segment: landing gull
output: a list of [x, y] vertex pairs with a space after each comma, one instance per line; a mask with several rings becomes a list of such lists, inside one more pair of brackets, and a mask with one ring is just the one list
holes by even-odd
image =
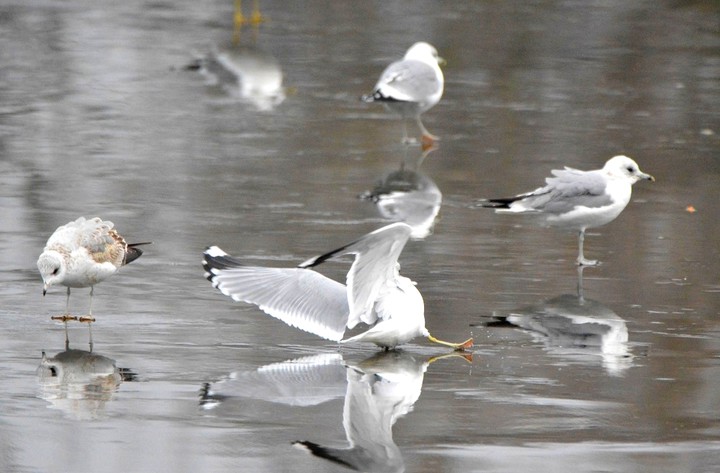
[[62, 285], [67, 287], [66, 309], [62, 319], [73, 318], [69, 313], [70, 288], [90, 287], [90, 305], [87, 318], [92, 321], [92, 301], [94, 285], [114, 274], [123, 266], [133, 261], [142, 255], [142, 251], [136, 247], [150, 243], [140, 243], [128, 244], [125, 240], [114, 228], [114, 224], [97, 217], [90, 219], [80, 218], [57, 228], [48, 240], [44, 249], [37, 262], [37, 266], [44, 282], [43, 293], [44, 296], [51, 285]]
[[427, 131], [421, 120], [420, 115], [436, 105], [443, 94], [444, 82], [443, 74], [439, 66], [444, 60], [438, 56], [436, 48], [425, 42], [418, 42], [409, 48], [403, 59], [392, 63], [383, 71], [371, 94], [362, 96], [362, 100], [366, 102], [381, 102], [391, 111], [400, 116], [403, 120], [404, 142], [409, 142], [405, 120], [411, 118], [415, 119], [422, 133], [423, 143], [429, 145], [439, 138]]
[[507, 198], [480, 200], [480, 206], [495, 209], [499, 213], [529, 213], [536, 214], [548, 225], [577, 231], [579, 248], [577, 264], [593, 266], [599, 263], [595, 260], [589, 260], [584, 257], [583, 248], [585, 229], [604, 225], [612, 221], [620, 214], [630, 201], [633, 184], [640, 180], [655, 181], [654, 176], [641, 172], [635, 161], [626, 156], [620, 155], [609, 159], [601, 170], [583, 171], [567, 167], [562, 170], [552, 170], [553, 177], [546, 178], [546, 185], [533, 191]]
[[[394, 223], [376, 230], [345, 246], [320, 256], [309, 259], [295, 268], [275, 268], [248, 266], [215, 246], [209, 247], [204, 253], [203, 265], [207, 279], [224, 294], [237, 301], [244, 301], [255, 305], [268, 314], [292, 326], [330, 340], [342, 342], [369, 342], [388, 349], [401, 345], [421, 335], [432, 341], [459, 349], [472, 347], [472, 338], [460, 344], [444, 342], [431, 336], [425, 325], [423, 298], [411, 280], [399, 274], [398, 258], [413, 230], [406, 223]], [[330, 258], [354, 253], [355, 258], [346, 278], [347, 286], [326, 277], [312, 269]], [[343, 339], [346, 328], [351, 329], [361, 322], [370, 325], [369, 329], [351, 338]]]

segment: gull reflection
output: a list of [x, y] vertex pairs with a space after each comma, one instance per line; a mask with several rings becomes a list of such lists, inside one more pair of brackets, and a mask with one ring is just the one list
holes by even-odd
[[358, 363], [346, 362], [340, 354], [327, 354], [301, 358], [285, 362], [267, 365], [255, 371], [234, 374], [228, 379], [213, 385], [205, 384], [201, 390], [200, 403], [203, 408], [215, 408], [238, 397], [250, 397], [293, 406], [306, 406], [319, 404], [344, 396], [343, 424], [349, 446], [343, 447], [324, 446], [309, 440], [295, 441], [294, 445], [317, 456], [355, 470], [373, 472], [398, 472], [404, 470], [404, 460], [392, 437], [392, 428], [396, 421], [410, 412], [421, 393], [425, 370], [435, 359], [419, 360], [403, 351], [385, 351]]
[[200, 71], [206, 78], [207, 84], [219, 87], [227, 94], [253, 106], [260, 111], [271, 111], [285, 100], [286, 96], [283, 86], [283, 74], [280, 64], [274, 56], [254, 45], [233, 44], [222, 48], [215, 48], [208, 54], [198, 59], [186, 68]]
[[68, 417], [80, 420], [90, 420], [103, 417], [106, 403], [112, 399], [113, 394], [122, 382], [134, 380], [136, 375], [130, 370], [117, 367], [115, 360], [91, 351], [67, 348], [50, 358], [43, 350], [41, 361], [37, 371], [39, 383], [39, 397], [50, 403], [49, 407], [63, 411]]
[[558, 296], [513, 312], [506, 316], [495, 317], [495, 321], [486, 325], [490, 326], [509, 325], [528, 330], [544, 342], [549, 353], [559, 356], [581, 358], [590, 354], [594, 359], [598, 354], [602, 359], [602, 364], [609, 374], [620, 375], [631, 366], [633, 357], [628, 347], [628, 332], [626, 322], [612, 310], [598, 301], [585, 298], [582, 289], [582, 269], [579, 269], [578, 295], [567, 294]]
[[442, 204], [442, 193], [432, 179], [426, 175], [419, 172], [420, 166], [426, 157], [438, 147], [434, 146], [423, 150], [420, 155], [411, 158], [407, 155], [416, 148], [403, 147], [405, 155], [399, 170], [391, 172], [382, 178], [373, 189], [360, 195], [361, 199], [372, 201], [376, 205], [381, 216], [385, 219], [395, 222], [404, 222], [412, 227], [411, 239], [423, 239], [431, 234]]

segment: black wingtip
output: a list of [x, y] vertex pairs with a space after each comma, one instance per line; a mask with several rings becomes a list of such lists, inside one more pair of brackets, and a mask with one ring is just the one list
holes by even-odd
[[477, 202], [478, 207], [486, 208], [505, 209], [509, 209], [512, 203], [518, 200], [515, 196], [514, 198], [483, 199]]
[[356, 470], [356, 466], [349, 463], [339, 458], [328, 448], [310, 441], [295, 441], [291, 444], [297, 448], [306, 449], [310, 453], [314, 455], [336, 463], [351, 469]]
[[351, 246], [354, 242], [347, 245], [341, 247], [325, 254], [311, 258], [298, 265], [298, 268], [311, 268], [317, 266], [330, 259], [337, 255], [342, 254], [347, 247]]
[[215, 246], [207, 247], [203, 254], [204, 258], [202, 263], [205, 270], [209, 273], [213, 270], [225, 270], [244, 266], [244, 263], [240, 261], [240, 259], [233, 257], [229, 255], [219, 248]]

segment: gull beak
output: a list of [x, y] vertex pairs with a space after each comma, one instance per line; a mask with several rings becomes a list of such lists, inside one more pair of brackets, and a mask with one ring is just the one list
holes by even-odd
[[647, 180], [651, 182], [655, 182], [655, 178], [651, 175], [640, 172], [637, 176], [641, 179]]
[[438, 65], [443, 66], [445, 66], [447, 63], [446, 59], [440, 56], [438, 56], [437, 59]]
[[42, 290], [43, 296], [45, 296], [47, 291], [48, 287], [47, 283], [44, 283], [43, 288], [43, 292]]

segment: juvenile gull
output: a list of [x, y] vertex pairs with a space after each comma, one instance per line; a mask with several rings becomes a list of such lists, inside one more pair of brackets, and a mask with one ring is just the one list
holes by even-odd
[[[235, 300], [254, 304], [268, 314], [292, 326], [330, 340], [342, 342], [370, 342], [387, 349], [403, 344], [416, 337], [424, 336], [435, 342], [459, 349], [472, 347], [472, 338], [460, 344], [444, 342], [433, 338], [425, 326], [423, 298], [411, 280], [400, 275], [397, 260], [412, 231], [411, 227], [404, 223], [394, 223], [376, 230], [345, 246], [320, 256], [309, 259], [295, 268], [275, 268], [247, 266], [214, 245], [204, 252], [203, 266], [212, 285]], [[355, 258], [346, 279], [347, 286], [330, 279], [311, 269], [329, 259], [347, 254], [354, 254]], [[371, 326], [368, 330], [351, 338], [343, 339], [346, 328], [353, 329], [360, 321]]]
[[69, 309], [70, 288], [90, 287], [90, 306], [87, 317], [92, 321], [92, 301], [94, 285], [116, 273], [118, 269], [140, 257], [143, 252], [136, 247], [147, 243], [128, 244], [125, 240], [114, 228], [114, 224], [96, 217], [88, 220], [82, 217], [65, 225], [58, 227], [48, 240], [44, 249], [37, 262], [38, 268], [44, 282], [43, 296], [50, 286], [59, 284], [67, 287], [66, 311], [63, 318], [70, 318]]
[[533, 191], [508, 198], [494, 199], [487, 199], [480, 202], [481, 207], [494, 208], [499, 213], [530, 213], [537, 214], [543, 219], [545, 224], [577, 231], [579, 248], [577, 265], [596, 265], [598, 261], [585, 259], [583, 249], [585, 230], [607, 224], [616, 218], [630, 201], [633, 184], [640, 180], [655, 181], [654, 177], [640, 171], [639, 167], [630, 157], [620, 155], [609, 159], [601, 170], [583, 171], [567, 167], [562, 170], [552, 170], [553, 177], [546, 178], [546, 185]]
[[422, 133], [423, 143], [428, 145], [439, 138], [427, 131], [421, 120], [420, 115], [438, 103], [443, 93], [444, 83], [444, 78], [439, 65], [443, 60], [439, 57], [436, 49], [431, 45], [425, 42], [418, 42], [409, 48], [403, 59], [392, 63], [383, 71], [372, 93], [361, 97], [364, 102], [382, 102], [388, 109], [401, 117], [403, 121], [404, 142], [408, 142], [407, 129], [405, 120], [411, 118], [415, 119]]

